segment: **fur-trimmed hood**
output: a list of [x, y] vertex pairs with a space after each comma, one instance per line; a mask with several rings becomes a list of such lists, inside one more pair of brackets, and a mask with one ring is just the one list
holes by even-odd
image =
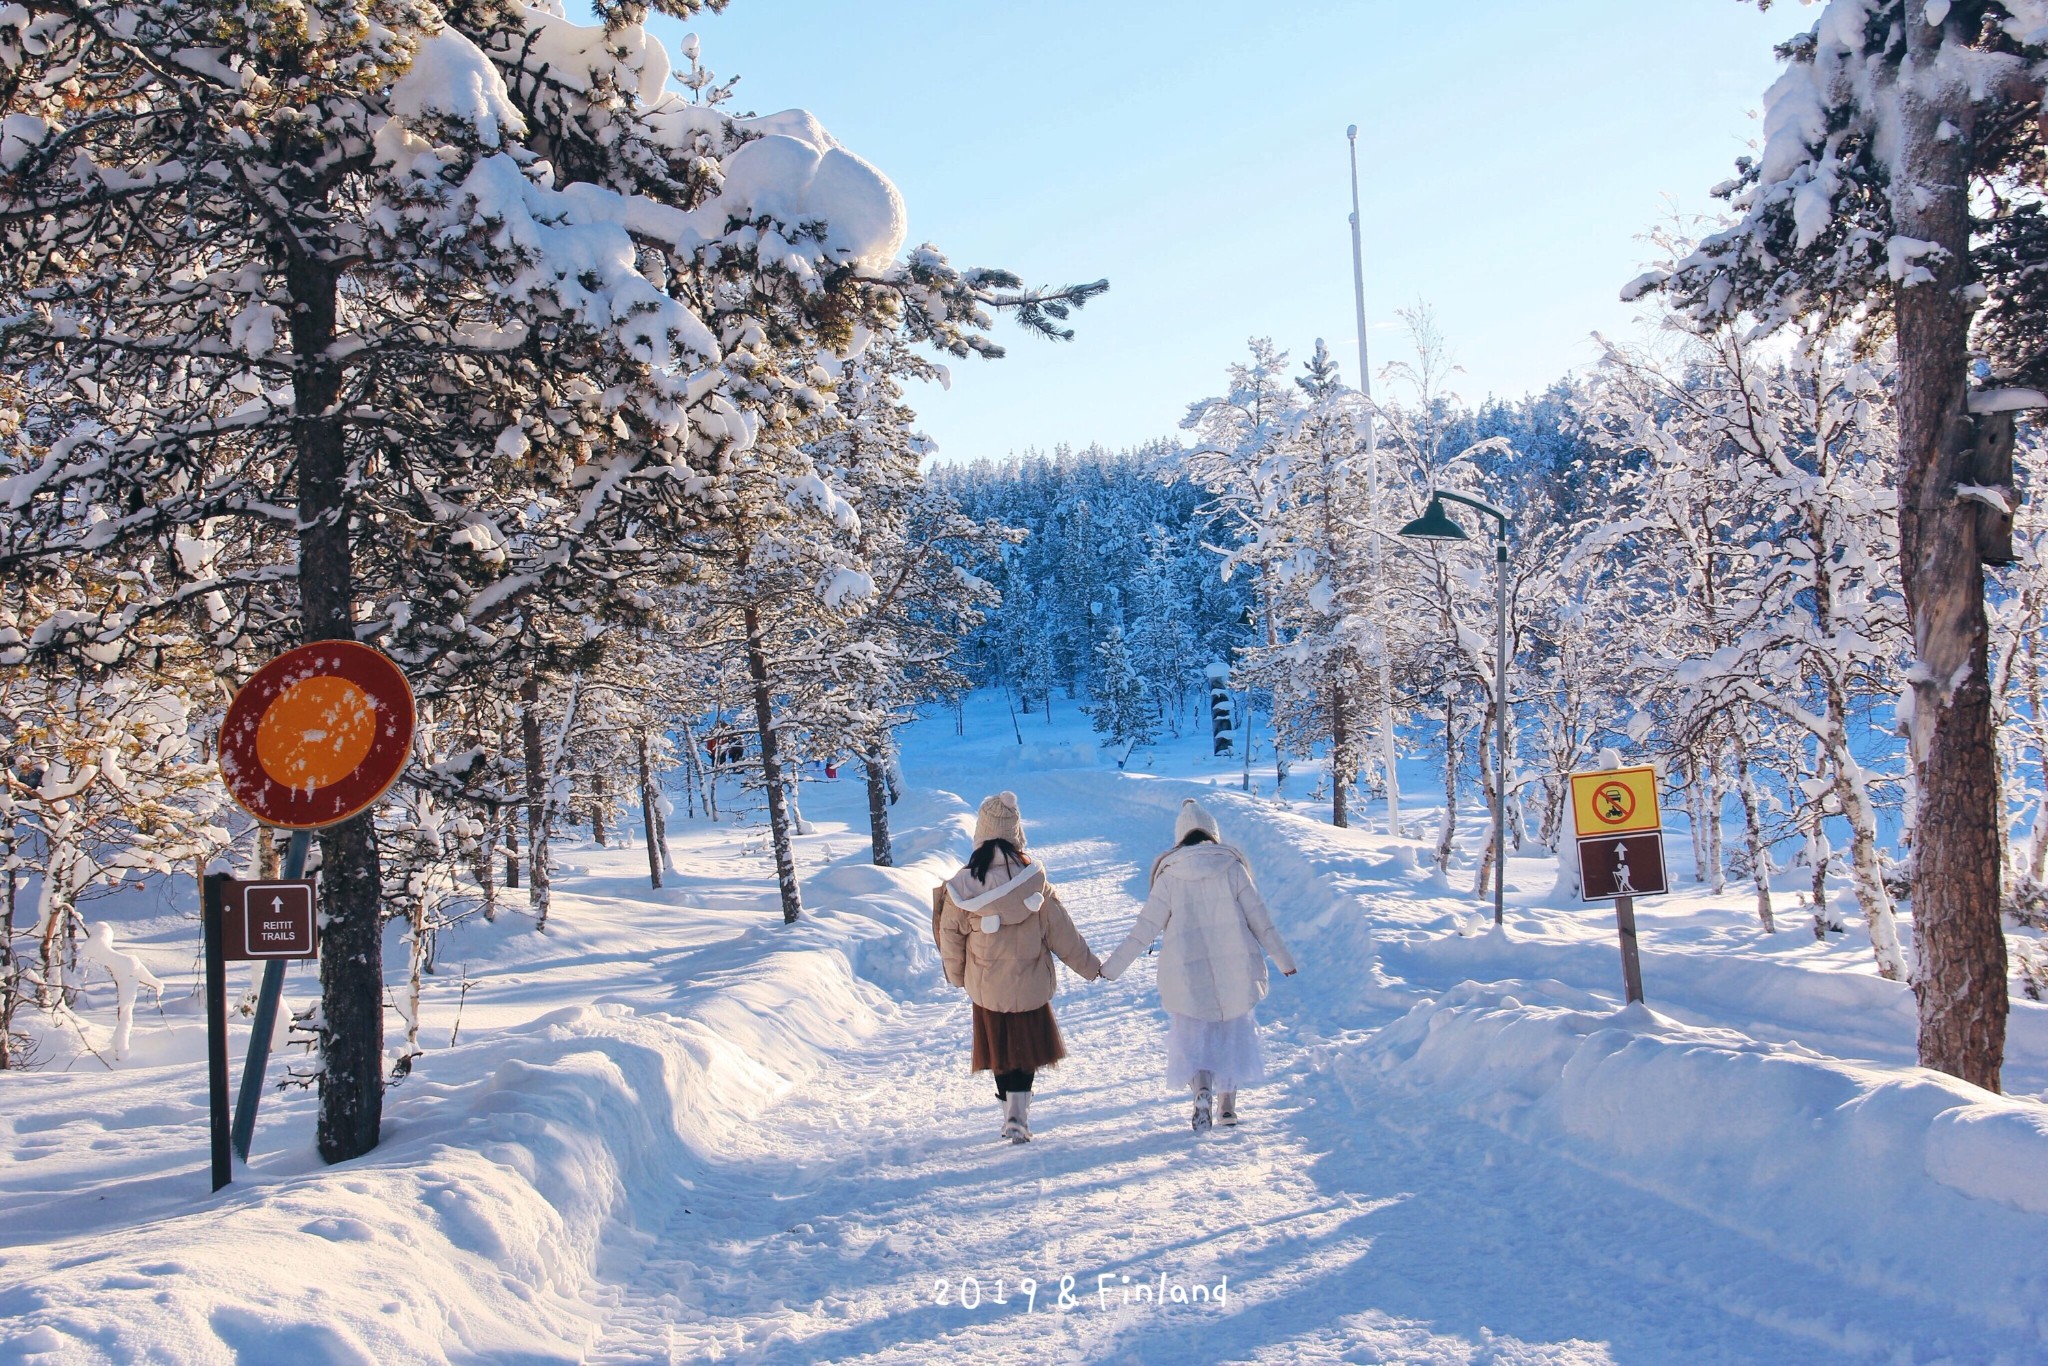
[[[1002, 926], [1017, 924], [1038, 911], [1044, 903], [1047, 884], [1043, 865], [1035, 863], [1024, 867], [1002, 882], [986, 887], [965, 868], [948, 881], [947, 888], [954, 902], [965, 912], [972, 927], [990, 933]], [[992, 926], [986, 923], [991, 916], [997, 923]], [[991, 873], [1002, 871], [992, 866]]]

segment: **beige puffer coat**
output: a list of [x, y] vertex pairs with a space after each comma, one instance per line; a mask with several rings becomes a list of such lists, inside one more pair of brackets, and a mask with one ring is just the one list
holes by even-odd
[[1054, 954], [1087, 981], [1101, 976], [1101, 966], [1046, 878], [1042, 864], [1019, 865], [998, 858], [984, 883], [965, 867], [943, 885], [944, 905], [939, 918], [939, 943], [947, 981], [966, 989], [972, 1001], [986, 1010], [1011, 1013], [1030, 1011], [1050, 1003], [1057, 987]]

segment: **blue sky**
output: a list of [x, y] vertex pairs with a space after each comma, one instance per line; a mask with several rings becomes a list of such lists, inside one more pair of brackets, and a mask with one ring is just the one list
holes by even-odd
[[1677, 207], [1699, 213], [1756, 132], [1753, 114], [1778, 67], [1771, 46], [1812, 21], [1803, 7], [1782, 3], [1766, 15], [1737, 0], [1360, 0], [1246, 5], [1060, 0], [1024, 4], [923, 0], [855, 6], [818, 0], [736, 0], [725, 14], [654, 24], [670, 43], [693, 28], [714, 71], [742, 76], [732, 107], [764, 113], [800, 105], [897, 183], [909, 207], [911, 241], [933, 240], [958, 263], [1008, 266], [1038, 284], [1109, 278], [1112, 291], [1079, 315], [1076, 341], [1053, 346], [1002, 326], [1005, 360], [954, 363], [951, 392], [929, 387], [912, 398], [945, 460], [981, 459], [1058, 443], [1121, 446], [1172, 433], [1188, 402], [1220, 389], [1224, 368], [1254, 335], [1268, 335], [1300, 361], [1322, 335], [1354, 382], [1345, 125], [1358, 123], [1371, 357], [1375, 371], [1407, 350], [1395, 309], [1426, 301], [1464, 371], [1454, 385], [1467, 400], [1524, 393], [1592, 362], [1591, 332], [1627, 332], [1635, 312], [1616, 297], [1648, 253], [1638, 236]]

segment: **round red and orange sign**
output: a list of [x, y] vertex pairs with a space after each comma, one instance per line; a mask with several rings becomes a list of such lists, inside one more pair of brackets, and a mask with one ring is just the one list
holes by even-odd
[[416, 720], [411, 689], [395, 664], [375, 649], [349, 640], [303, 645], [271, 660], [238, 690], [231, 703], [220, 735], [220, 766], [230, 796], [246, 811], [264, 824], [293, 829], [312, 829], [342, 822], [373, 804], [397, 779], [409, 757]]

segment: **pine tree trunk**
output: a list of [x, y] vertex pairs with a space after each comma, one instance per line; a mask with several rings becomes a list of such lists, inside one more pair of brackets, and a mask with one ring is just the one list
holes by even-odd
[[772, 697], [758, 610], [750, 604], [743, 610], [748, 668], [752, 685], [759, 739], [760, 759], [770, 822], [772, 844], [785, 924], [799, 920], [802, 908], [794, 861], [791, 832], [772, 708]]
[[[19, 982], [20, 966], [13, 947], [18, 899], [18, 871], [11, 866], [6, 870], [4, 902], [0, 902], [0, 1071], [9, 1070], [14, 1064], [12, 1049], [14, 1016], [20, 1000]], [[11, 864], [16, 851], [18, 835], [11, 826], [6, 837], [6, 859]]]
[[604, 775], [601, 771], [592, 775], [593, 791], [591, 803], [593, 840], [600, 847], [606, 847], [605, 811], [607, 792], [607, 787]]
[[539, 712], [540, 684], [538, 674], [529, 674], [521, 684], [521, 729], [526, 769], [526, 806], [530, 904], [535, 913], [535, 929], [544, 931], [551, 906], [551, 886], [549, 856], [551, 816], [547, 774], [542, 748]]
[[875, 866], [886, 867], [894, 866], [888, 811], [886, 771], [883, 746], [878, 743], [870, 747], [863, 758], [871, 829], [872, 862]]
[[[504, 884], [508, 890], [518, 890], [521, 885], [521, 872], [518, 836], [518, 812], [516, 807], [506, 813], [504, 824]], [[501, 737], [504, 741], [502, 748], [507, 752], [510, 748], [509, 737]]]
[[[330, 1164], [357, 1157], [375, 1148], [380, 1134], [384, 1020], [380, 911], [381, 881], [372, 812], [321, 831], [322, 986], [320, 1100], [316, 1145]], [[294, 429], [299, 523], [297, 576], [303, 641], [354, 640], [354, 591], [345, 428], [337, 409], [343, 375], [329, 353], [336, 334], [338, 279], [336, 268], [295, 246], [287, 270], [294, 358]]]
[[[1915, 975], [1921, 1064], [1998, 1091], [2008, 1012], [2006, 950], [2000, 916], [2000, 866], [1982, 567], [1978, 553], [1975, 505], [1956, 498], [1957, 485], [1976, 482], [1970, 460], [1973, 428], [1965, 412], [1968, 365], [1968, 316], [1962, 294], [1968, 276], [1970, 219], [1967, 162], [1975, 131], [1975, 109], [1959, 73], [1945, 70], [1939, 58], [1943, 30], [1924, 21], [1933, 7], [1907, 6], [1907, 56], [1900, 77], [1900, 161], [1891, 181], [1894, 231], [1940, 249], [1916, 260], [1921, 269], [1896, 289], [1900, 562], [1913, 637], [1917, 679], [1910, 731], [1920, 787], [1913, 907], [1919, 970]], [[1960, 45], [1964, 11], [1948, 16]]]
[[497, 916], [495, 858], [503, 815], [497, 803], [493, 802], [488, 807], [485, 834], [476, 864], [476, 875], [483, 899], [482, 910], [487, 923], [495, 923]]
[[650, 873], [650, 888], [658, 889], [662, 887], [662, 871], [660, 849], [662, 838], [657, 816], [657, 798], [650, 766], [648, 741], [645, 732], [636, 733], [636, 742], [643, 822]]
[[1775, 933], [1775, 923], [1769, 882], [1771, 866], [1769, 847], [1762, 830], [1760, 807], [1750, 769], [1747, 745], [1738, 734], [1734, 740], [1738, 791], [1744, 812], [1746, 837], [1755, 885], [1758, 917], [1766, 933]]

